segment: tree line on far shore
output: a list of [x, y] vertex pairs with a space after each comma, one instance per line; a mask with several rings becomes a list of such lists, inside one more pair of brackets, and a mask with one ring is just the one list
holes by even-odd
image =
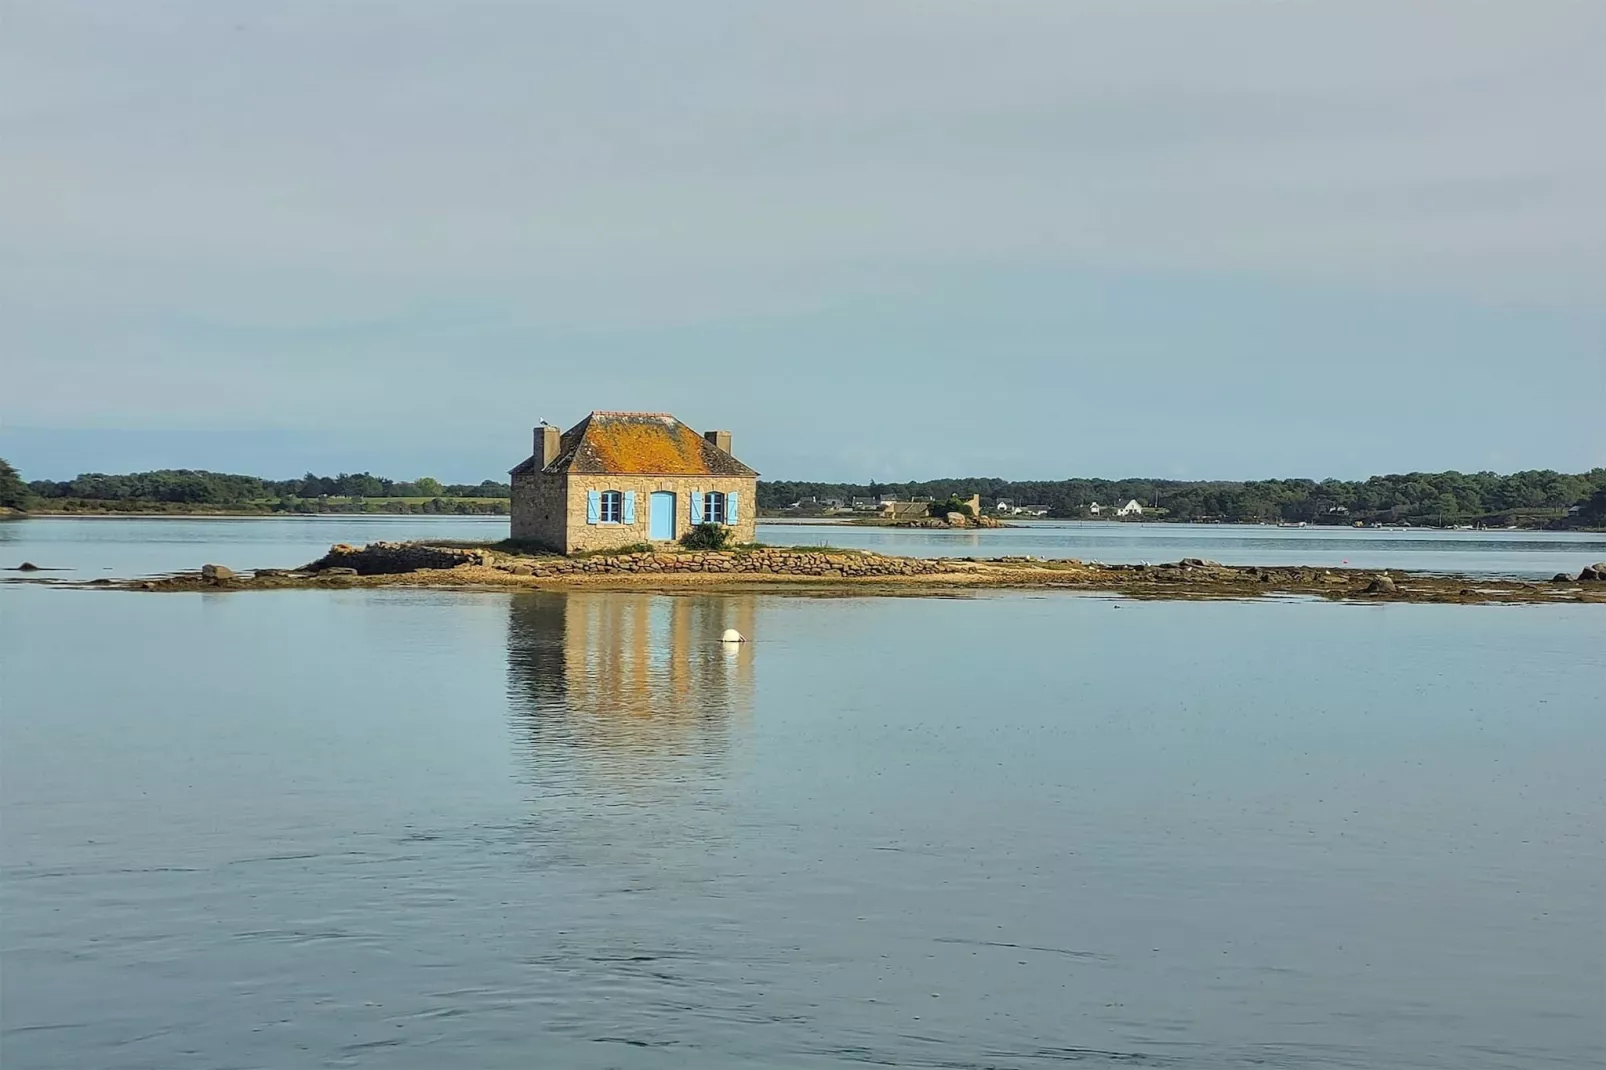
[[852, 484], [775, 481], [758, 483], [757, 504], [765, 511], [786, 511], [795, 504], [894, 495], [902, 499], [966, 499], [979, 493], [986, 509], [1000, 499], [1047, 510], [1049, 518], [1085, 518], [1094, 502], [1106, 507], [1137, 500], [1150, 518], [1196, 522], [1304, 522], [1313, 524], [1406, 523], [1434, 526], [1477, 523], [1564, 526], [1606, 524], [1606, 467], [1578, 474], [1541, 470], [1508, 474], [1447, 472], [1380, 475], [1361, 481], [1290, 479], [1250, 481], [1211, 481], [1070, 479], [1059, 481], [1013, 481], [995, 478], [940, 479], [921, 482]]
[[117, 475], [87, 473], [66, 481], [39, 480], [23, 485], [12, 467], [1, 462], [0, 487], [4, 487], [4, 471], [10, 471], [20, 489], [18, 509], [26, 508], [29, 499], [37, 506], [54, 510], [181, 511], [185, 508], [271, 512], [376, 511], [430, 513], [505, 513], [510, 486], [489, 479], [478, 484], [443, 484], [430, 476], [402, 482], [361, 472], [326, 476], [309, 473], [297, 479], [279, 480], [201, 470], [160, 470]]
[[[1085, 517], [1091, 504], [1117, 505], [1136, 499], [1149, 515], [1184, 521], [1423, 524], [1516, 523], [1534, 526], [1606, 526], [1606, 467], [1575, 475], [1540, 469], [1509, 474], [1444, 472], [1374, 476], [1362, 481], [1292, 479], [1251, 481], [1102, 480], [1012, 481], [999, 478], [956, 478], [892, 484], [759, 481], [756, 504], [765, 512], [785, 512], [795, 504], [895, 495], [900, 498], [965, 499], [978, 493], [987, 507], [1000, 498], [1045, 509], [1052, 518]], [[54, 511], [178, 511], [504, 513], [510, 485], [488, 479], [478, 484], [444, 484], [427, 476], [404, 482], [359, 472], [281, 480], [197, 470], [164, 470], [117, 475], [86, 473], [72, 480], [25, 482], [13, 467], [0, 458], [0, 507], [21, 511], [32, 505]]]
[[22, 510], [27, 507], [30, 495], [17, 470], [4, 459], [0, 459], [0, 509]]

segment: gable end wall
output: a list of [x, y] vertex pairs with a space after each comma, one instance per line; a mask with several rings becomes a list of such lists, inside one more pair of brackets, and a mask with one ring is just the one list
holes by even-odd
[[513, 539], [528, 542], [547, 549], [562, 552], [566, 549], [567, 513], [567, 476], [562, 474], [549, 475], [536, 471], [527, 471], [514, 477], [512, 488], [510, 534]]

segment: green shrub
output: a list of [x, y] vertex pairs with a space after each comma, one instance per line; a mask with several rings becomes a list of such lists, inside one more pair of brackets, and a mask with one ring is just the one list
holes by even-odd
[[970, 518], [974, 518], [974, 512], [968, 501], [964, 501], [956, 497], [951, 497], [944, 501], [933, 501], [928, 508], [929, 515], [939, 519], [944, 518], [950, 513], [959, 513]]
[[681, 546], [693, 550], [709, 550], [716, 551], [725, 549], [732, 535], [732, 529], [720, 524], [711, 522], [703, 522], [691, 528], [680, 540]]
[[22, 511], [28, 507], [30, 496], [29, 488], [23, 483], [16, 469], [4, 459], [0, 459], [0, 507]]

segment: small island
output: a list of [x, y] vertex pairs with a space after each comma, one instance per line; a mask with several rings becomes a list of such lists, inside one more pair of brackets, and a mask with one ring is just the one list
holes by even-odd
[[245, 570], [209, 563], [195, 570], [140, 579], [79, 581], [33, 576], [12, 578], [10, 582], [145, 592], [242, 592], [266, 590], [398, 587], [496, 591], [608, 590], [765, 590], [820, 594], [956, 595], [976, 591], [1026, 589], [1105, 594], [1137, 599], [1236, 599], [1295, 596], [1354, 601], [1475, 604], [1606, 604], [1606, 561], [1545, 582], [1431, 573], [1295, 566], [1235, 566], [1191, 557], [1164, 564], [1107, 564], [1028, 557], [907, 558], [831, 547], [745, 545], [701, 549], [695, 537], [689, 546], [640, 547], [567, 555], [536, 550], [508, 541], [487, 544], [378, 541], [364, 546], [337, 544], [324, 557], [295, 569], [262, 568]]

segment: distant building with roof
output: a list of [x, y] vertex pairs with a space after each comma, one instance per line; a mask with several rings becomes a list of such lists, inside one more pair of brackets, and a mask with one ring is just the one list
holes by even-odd
[[511, 471], [511, 538], [566, 553], [607, 549], [639, 543], [674, 541], [700, 522], [720, 523], [733, 529], [733, 542], [755, 542], [756, 472], [732, 456], [729, 431], [711, 431], [700, 434], [668, 413], [595, 411], [564, 433], [546, 423], [534, 430], [534, 454]]

